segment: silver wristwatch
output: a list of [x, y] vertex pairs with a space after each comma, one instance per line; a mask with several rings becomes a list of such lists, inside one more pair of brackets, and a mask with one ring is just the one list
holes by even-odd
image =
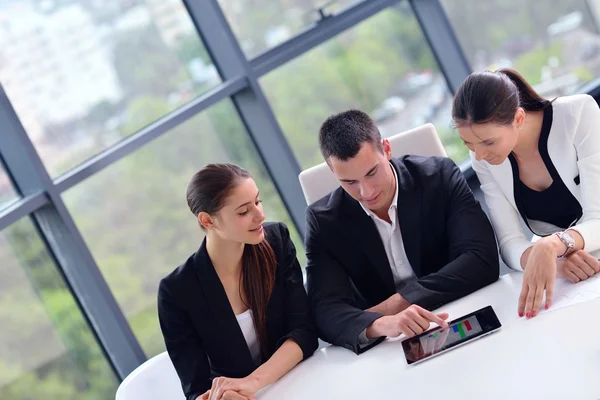
[[557, 258], [562, 258], [566, 257], [573, 252], [573, 250], [575, 245], [575, 241], [573, 237], [570, 233], [566, 231], [561, 231], [563, 232], [558, 232], [554, 233], [561, 241], [567, 248], [565, 252], [560, 256]]

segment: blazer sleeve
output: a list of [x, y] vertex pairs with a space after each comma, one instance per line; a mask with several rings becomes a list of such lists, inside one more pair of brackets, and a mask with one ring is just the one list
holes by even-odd
[[523, 230], [519, 214], [506, 197], [484, 163], [475, 159], [474, 155], [471, 151], [472, 166], [477, 175], [481, 185], [481, 189], [484, 195], [492, 225], [497, 238], [500, 252], [502, 258], [509, 268], [519, 271], [523, 271], [521, 264], [521, 257], [525, 250], [533, 245], [533, 244], [526, 236]]
[[301, 268], [297, 259], [295, 247], [290, 237], [288, 229], [284, 224], [279, 224], [285, 259], [280, 267], [285, 269], [284, 276], [286, 329], [288, 333], [278, 341], [276, 348], [278, 348], [288, 339], [292, 339], [301, 349], [303, 353], [303, 359], [310, 357], [318, 347], [318, 340], [316, 331], [311, 318], [307, 294], [304, 288]]
[[187, 312], [174, 301], [174, 297], [164, 280], [160, 282], [158, 297], [158, 308], [159, 320], [167, 351], [181, 381], [182, 387], [187, 400], [194, 400], [211, 388], [210, 367], [208, 359], [200, 338], [195, 330]]
[[583, 215], [579, 223], [572, 228], [580, 233], [584, 240], [584, 251], [593, 252], [600, 249], [600, 109], [594, 99], [588, 95], [583, 95], [584, 99], [579, 108], [575, 110], [574, 116], [579, 125], [574, 137], [574, 144], [577, 154], [577, 161], [580, 177], [581, 203]]
[[474, 197], [459, 168], [449, 159], [443, 159], [441, 167], [441, 185], [445, 193], [444, 197], [447, 205], [445, 221], [433, 221], [433, 223], [445, 223], [450, 262], [443, 267], [437, 272], [424, 276], [417, 280], [408, 283], [399, 293], [411, 303], [416, 304], [428, 309], [434, 309], [444, 304], [464, 296], [496, 281], [499, 276], [499, 263], [495, 237], [491, 226], [485, 214]]
[[385, 338], [380, 338], [370, 345], [364, 346], [359, 346], [359, 335], [375, 320], [383, 316], [381, 313], [367, 312], [352, 305], [353, 297], [350, 279], [342, 266], [331, 254], [323, 242], [318, 220], [310, 208], [307, 209], [307, 229], [306, 238], [308, 289], [308, 293], [313, 314], [320, 337], [332, 344], [344, 347], [358, 354], [366, 351], [381, 342]]

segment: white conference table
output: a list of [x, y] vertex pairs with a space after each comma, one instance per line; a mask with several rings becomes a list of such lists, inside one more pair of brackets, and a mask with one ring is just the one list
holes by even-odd
[[494, 284], [439, 309], [450, 314], [451, 320], [488, 305], [492, 305], [503, 326], [499, 331], [414, 366], [407, 366], [400, 341], [404, 338], [389, 339], [359, 356], [344, 348], [331, 346], [321, 349], [277, 382], [257, 394], [258, 400], [328, 399], [461, 399], [585, 399], [600, 400], [600, 298], [553, 311], [543, 311], [536, 317], [529, 320], [517, 316], [517, 303], [521, 285], [522, 273], [515, 272], [503, 276]]

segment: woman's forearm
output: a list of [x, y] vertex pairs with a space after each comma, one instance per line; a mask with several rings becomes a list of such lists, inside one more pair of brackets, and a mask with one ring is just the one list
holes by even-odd
[[296, 342], [292, 339], [288, 339], [283, 344], [270, 358], [270, 359], [255, 370], [249, 377], [257, 382], [259, 390], [276, 381], [287, 373], [303, 359], [303, 352]]

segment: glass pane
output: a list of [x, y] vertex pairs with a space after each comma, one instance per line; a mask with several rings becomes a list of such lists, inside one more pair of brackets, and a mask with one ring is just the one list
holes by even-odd
[[255, 57], [260, 53], [285, 41], [297, 34], [303, 29], [313, 24], [321, 19], [319, 8], [326, 15], [334, 15], [344, 9], [363, 0], [245, 0], [239, 1], [219, 0], [220, 5], [240, 43], [240, 45], [249, 59]]
[[113, 398], [118, 383], [114, 375], [72, 296], [29, 219], [24, 218], [0, 233], [0, 399], [12, 400], [49, 399], [74, 400], [96, 400]]
[[323, 161], [318, 146], [318, 130], [323, 121], [330, 115], [353, 108], [358, 108], [370, 114], [376, 121], [383, 136], [390, 136], [429, 122], [434, 123], [450, 157], [459, 162], [467, 158], [468, 150], [450, 127], [451, 96], [416, 20], [406, 1], [394, 7], [386, 10], [263, 77], [260, 82], [303, 170]]
[[226, 100], [195, 117], [136, 152], [66, 192], [64, 198], [93, 255], [147, 355], [152, 356], [165, 350], [158, 323], [156, 299], [159, 281], [198, 249], [203, 238], [202, 232], [187, 206], [185, 191], [191, 176], [205, 164], [215, 162], [231, 162], [242, 166], [252, 173], [260, 190], [267, 220], [284, 222], [291, 230], [301, 263], [305, 264], [302, 243], [265, 169], [230, 100]]
[[474, 70], [494, 70], [504, 67], [512, 67], [521, 72], [542, 96], [551, 97], [573, 93], [581, 85], [600, 75], [600, 34], [595, 11], [600, 9], [600, 0], [566, 0], [553, 2], [544, 7], [536, 0], [495, 0], [489, 1], [467, 0], [441, 0], [462, 47]]
[[7, 174], [4, 169], [0, 165], [0, 211], [18, 198], [18, 197]]
[[[0, 2], [0, 80], [22, 122], [51, 175], [57, 176], [68, 170], [216, 85], [220, 80], [181, 0], [93, 1], [86, 0], [58, 1], [23, 0]], [[154, 115], [153, 121], [146, 118], [147, 114]]]

